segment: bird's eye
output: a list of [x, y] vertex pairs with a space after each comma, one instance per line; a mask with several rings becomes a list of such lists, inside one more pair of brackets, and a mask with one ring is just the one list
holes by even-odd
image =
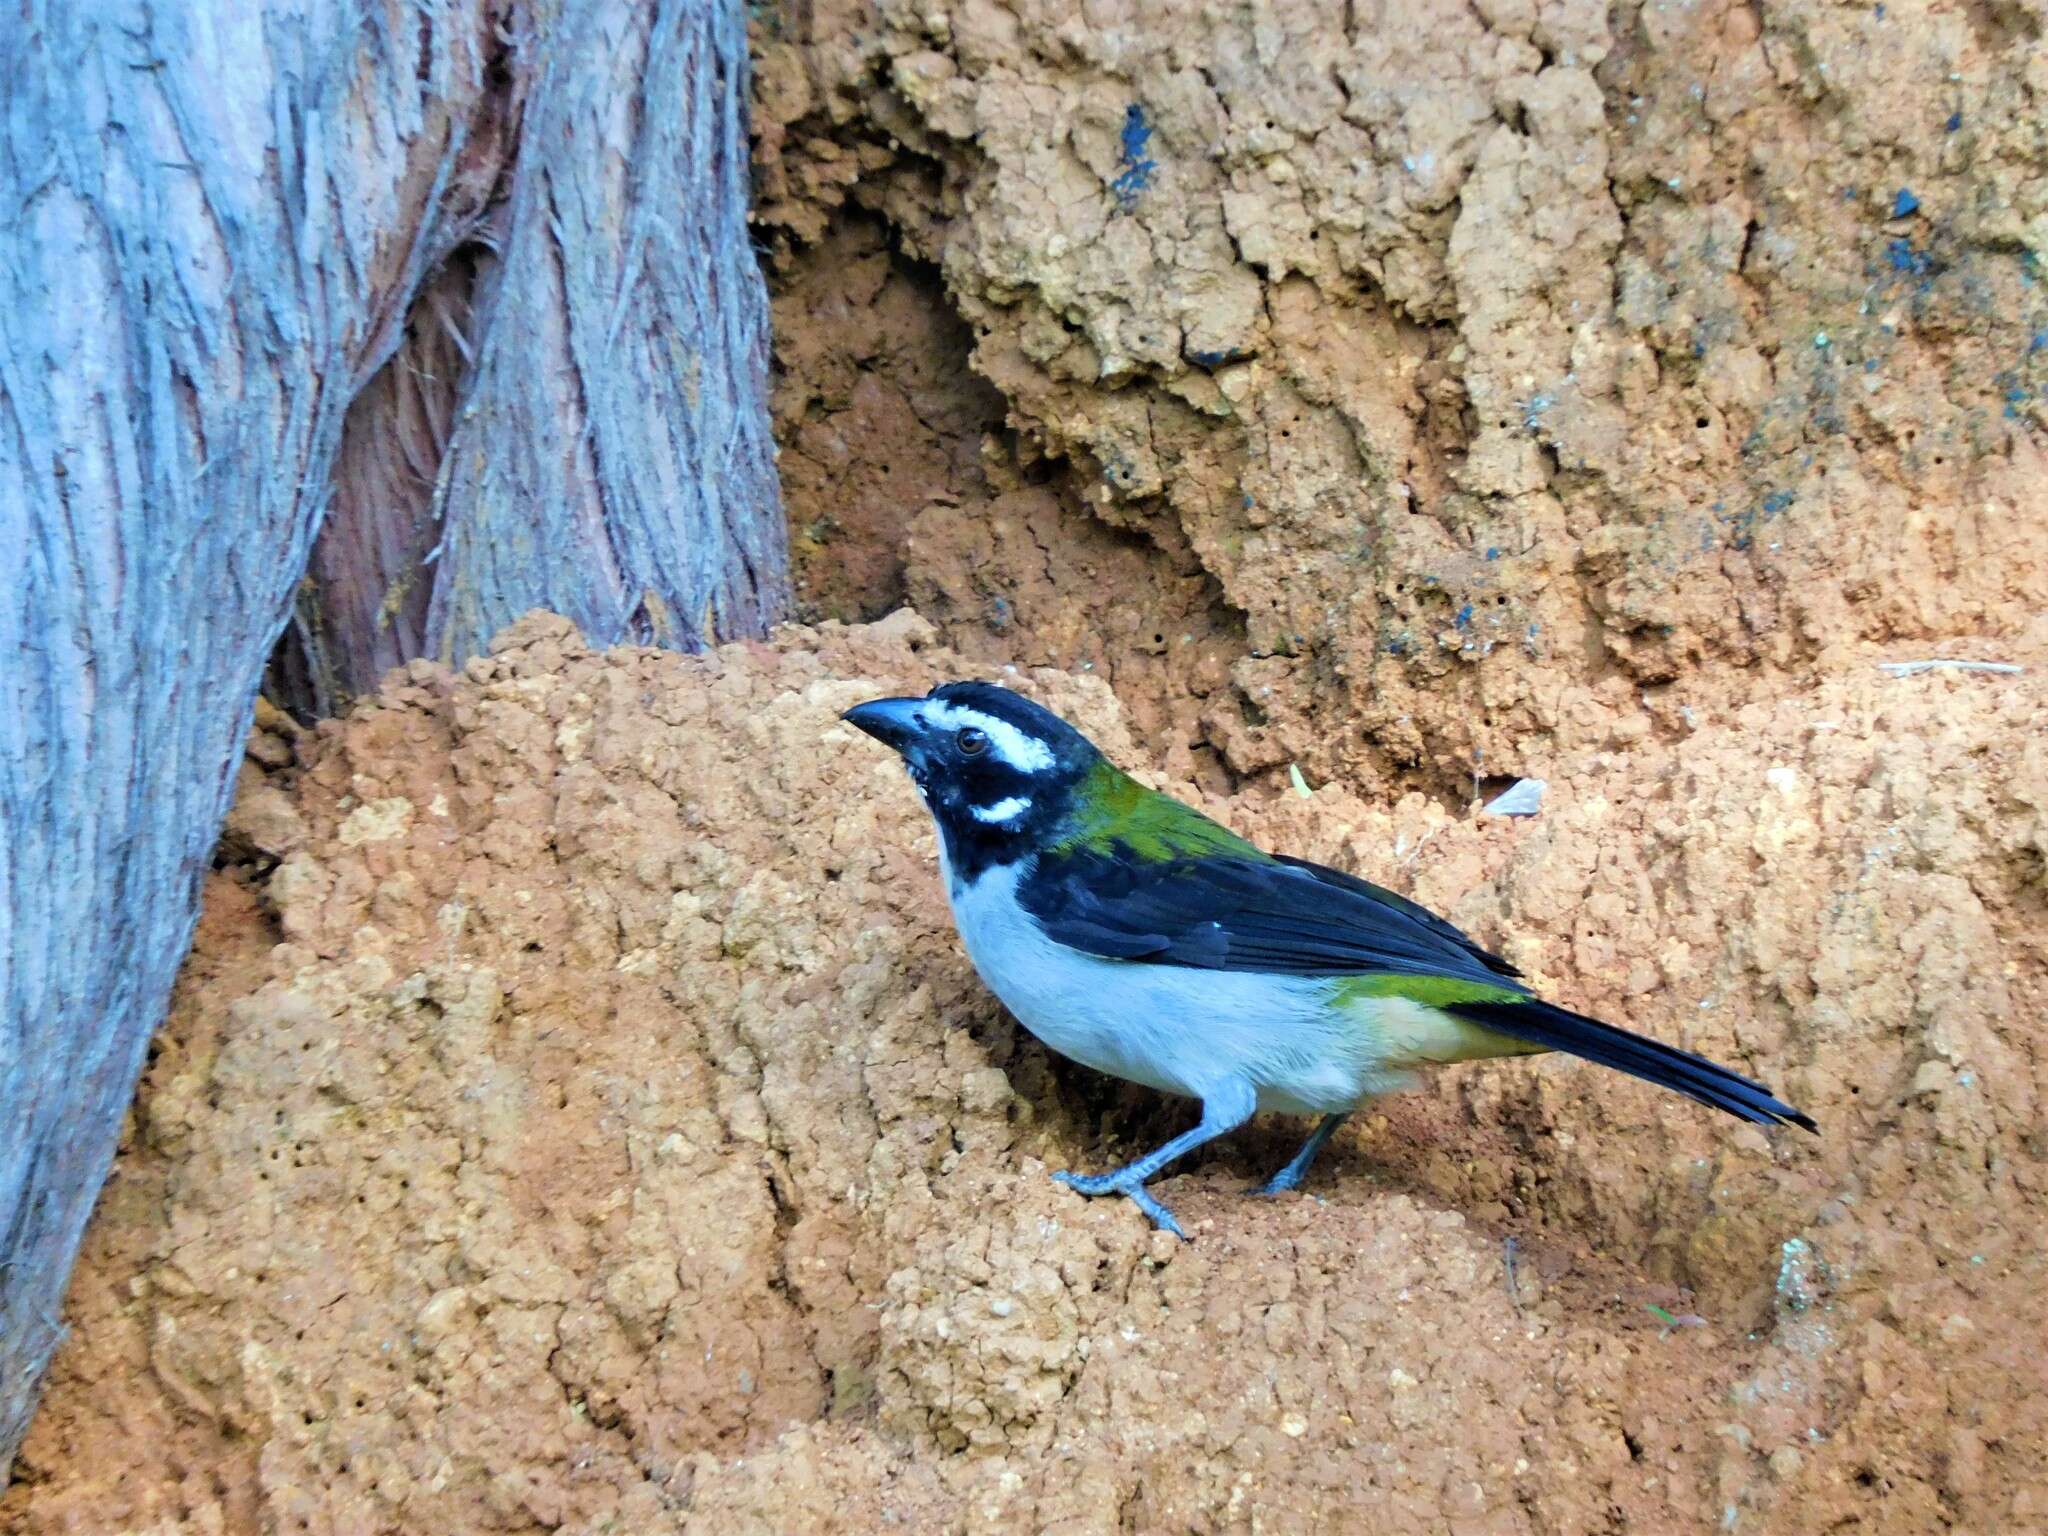
[[987, 748], [989, 739], [986, 732], [978, 728], [972, 726], [961, 729], [956, 736], [956, 746], [963, 756], [970, 757], [978, 756]]

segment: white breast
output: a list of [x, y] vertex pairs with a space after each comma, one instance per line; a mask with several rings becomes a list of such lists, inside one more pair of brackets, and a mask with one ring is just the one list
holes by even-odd
[[1365, 1095], [1401, 1085], [1402, 1073], [1383, 1069], [1373, 1030], [1359, 1016], [1330, 1008], [1330, 984], [1323, 980], [1121, 961], [1092, 956], [1050, 941], [1022, 908], [1016, 893], [1029, 861], [1003, 869], [992, 869], [971, 885], [957, 884], [945, 870], [949, 899], [964, 945], [979, 974], [1019, 1021], [1052, 1050], [1099, 1070], [1167, 1092], [1200, 1099], [1209, 1087], [1233, 1080], [1252, 1082], [1261, 1108], [1313, 1114], [1351, 1108]]

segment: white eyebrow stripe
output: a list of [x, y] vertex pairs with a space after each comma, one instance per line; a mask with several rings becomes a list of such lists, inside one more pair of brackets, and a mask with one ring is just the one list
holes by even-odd
[[927, 718], [943, 729], [979, 728], [986, 733], [996, 754], [1011, 767], [1021, 772], [1034, 773], [1050, 769], [1055, 763], [1054, 753], [1047, 745], [1006, 721], [979, 711], [943, 702], [932, 702], [923, 706]]
[[1013, 820], [1031, 808], [1032, 799], [1012, 796], [986, 807], [976, 806], [971, 809], [975, 819], [986, 824], [1000, 824]]

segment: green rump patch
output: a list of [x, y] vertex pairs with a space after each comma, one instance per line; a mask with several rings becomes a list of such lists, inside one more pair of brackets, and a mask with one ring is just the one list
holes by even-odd
[[1390, 973], [1343, 977], [1336, 982], [1334, 997], [1340, 1003], [1400, 998], [1430, 1007], [1446, 1008], [1479, 1003], [1520, 1003], [1528, 1000], [1528, 994], [1511, 987], [1452, 977]]

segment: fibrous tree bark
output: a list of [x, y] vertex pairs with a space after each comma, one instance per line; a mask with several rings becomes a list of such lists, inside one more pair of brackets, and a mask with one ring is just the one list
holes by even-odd
[[458, 660], [526, 607], [554, 606], [602, 641], [634, 636], [682, 646], [763, 629], [786, 592], [784, 537], [764, 408], [766, 300], [746, 237], [745, 30], [735, 0], [277, 0], [230, 6], [31, 0], [0, 20], [0, 546], [18, 567], [0, 587], [0, 1482], [59, 1337], [62, 1289], [181, 956], [266, 662], [294, 611], [299, 675], [324, 698], [367, 685], [382, 666], [424, 653]]
[[688, 6], [571, 5], [552, 21], [516, 87], [524, 96], [516, 157], [507, 162], [502, 201], [439, 267], [414, 305], [401, 347], [356, 402], [335, 474], [335, 505], [318, 542], [282, 658], [289, 702], [323, 714], [413, 655], [458, 660], [533, 605], [568, 615], [596, 643], [630, 640], [694, 648], [721, 636], [761, 632], [778, 614], [787, 586], [785, 537], [760, 382], [767, 366], [767, 311], [746, 228], [748, 162], [743, 117], [744, 33], [729, 7], [721, 30], [688, 20]]

